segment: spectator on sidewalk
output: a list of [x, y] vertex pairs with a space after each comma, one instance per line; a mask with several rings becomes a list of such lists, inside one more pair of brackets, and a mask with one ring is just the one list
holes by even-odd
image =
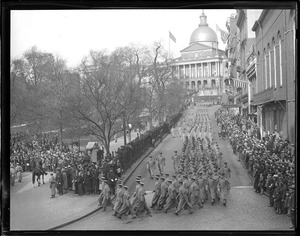
[[50, 174], [50, 179], [49, 179], [51, 194], [51, 198], [55, 198], [56, 192], [56, 181], [54, 175], [53, 177], [53, 173]]

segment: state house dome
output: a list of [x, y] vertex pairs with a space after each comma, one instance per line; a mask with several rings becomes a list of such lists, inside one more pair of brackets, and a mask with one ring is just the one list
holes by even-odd
[[207, 16], [206, 16], [203, 11], [202, 14], [200, 16], [200, 23], [198, 27], [193, 32], [190, 38], [190, 44], [194, 43], [203, 42], [208, 42], [217, 43], [218, 41], [217, 35], [214, 30], [209, 27], [207, 23]]

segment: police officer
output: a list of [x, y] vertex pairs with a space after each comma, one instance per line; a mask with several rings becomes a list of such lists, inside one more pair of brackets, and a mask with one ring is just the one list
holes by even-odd
[[223, 202], [223, 205], [226, 206], [227, 202], [227, 197], [228, 193], [230, 190], [230, 184], [228, 180], [223, 176], [226, 174], [222, 173], [221, 172], [221, 177], [218, 182], [218, 184], [220, 191], [220, 196]]

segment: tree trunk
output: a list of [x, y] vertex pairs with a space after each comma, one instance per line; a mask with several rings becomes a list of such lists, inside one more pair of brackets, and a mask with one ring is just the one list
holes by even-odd
[[60, 150], [62, 150], [63, 136], [63, 128], [61, 123], [60, 125]]

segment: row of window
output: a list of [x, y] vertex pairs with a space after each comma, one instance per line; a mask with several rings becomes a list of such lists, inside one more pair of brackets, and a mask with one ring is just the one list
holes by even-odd
[[265, 78], [263, 85], [262, 90], [273, 87], [274, 86], [275, 89], [277, 86], [282, 86], [283, 82], [282, 69], [282, 49], [283, 39], [282, 39], [280, 31], [278, 31], [277, 38], [277, 44], [274, 37], [272, 39], [272, 44], [268, 43], [266, 48], [263, 49], [263, 56], [261, 59], [261, 52], [257, 51], [257, 60], [258, 64], [261, 68], [261, 75], [260, 73], [261, 78]]

